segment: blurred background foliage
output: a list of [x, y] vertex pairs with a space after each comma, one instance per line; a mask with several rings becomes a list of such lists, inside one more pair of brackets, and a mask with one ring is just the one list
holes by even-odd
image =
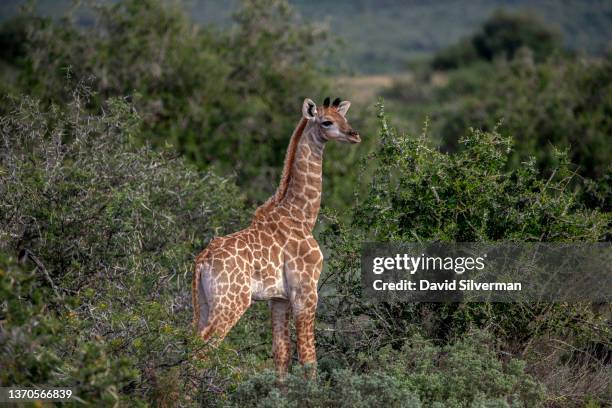
[[[80, 399], [103, 406], [279, 406], [534, 407], [601, 407], [610, 405], [610, 304], [372, 304], [360, 296], [359, 254], [362, 241], [609, 241], [612, 111], [611, 11], [608, 2], [395, 2], [293, 2], [293, 8], [284, 0], [162, 2], [129, 0], [124, 2], [40, 2], [15, 11], [21, 1], [3, 2], [0, 35], [0, 344], [0, 384], [28, 386], [74, 386]], [[272, 370], [269, 316], [265, 303], [256, 303], [206, 361], [193, 358], [205, 348], [191, 333], [190, 281], [193, 258], [211, 238], [246, 226], [255, 207], [275, 190], [289, 137], [299, 119], [303, 97], [322, 100], [327, 94], [354, 101], [348, 117], [364, 138], [361, 146], [329, 146], [326, 153], [323, 210], [316, 233], [324, 248], [327, 264], [321, 279], [317, 334], [320, 377], [307, 382], [298, 367], [280, 388]]]
[[[76, 83], [83, 83], [95, 91], [89, 107], [95, 111], [107, 97], [130, 95], [143, 120], [142, 140], [157, 145], [173, 144], [183, 156], [202, 167], [214, 165], [223, 173], [234, 172], [243, 187], [267, 185], [267, 180], [277, 178], [286, 143], [285, 139], [299, 120], [295, 107], [301, 102], [300, 96], [309, 92], [321, 94], [325, 83], [314, 75], [313, 46], [324, 40], [324, 34], [311, 29], [309, 25], [297, 25], [286, 3], [265, 0], [248, 3], [234, 14], [235, 25], [228, 32], [199, 26], [190, 21], [177, 4], [167, 5], [160, 2], [147, 0], [122, 2], [92, 7], [90, 25], [79, 25], [74, 15], [57, 20], [26, 15], [9, 24], [5, 38], [27, 37], [26, 42], [18, 42], [8, 54], [10, 63], [19, 71], [17, 84], [40, 97], [43, 102], [66, 102], [71, 92], [66, 88], [67, 78]], [[249, 192], [262, 200], [273, 191], [271, 186], [263, 191], [256, 187]]]
[[[435, 2], [424, 0], [338, 0], [331, 2], [324, 0], [291, 0], [291, 4], [306, 21], [329, 26], [332, 36], [343, 43], [333, 59], [334, 64], [358, 73], [391, 73], [404, 70], [407, 63], [416, 59], [427, 59], [434, 53], [455, 44], [500, 9], [516, 14], [527, 14], [544, 16], [548, 25], [562, 35], [561, 41], [563, 48], [592, 55], [602, 55], [608, 50], [612, 32], [611, 18], [612, 5], [604, 0], [474, 0], [467, 2], [451, 0], [439, 0]], [[232, 23], [232, 14], [241, 4], [240, 0], [168, 0], [181, 6], [196, 23], [227, 29]], [[37, 13], [58, 17], [63, 15], [74, 4], [74, 0], [36, 0]], [[0, 5], [0, 19], [13, 17], [19, 13], [19, 7], [27, 0], [5, 0]], [[93, 24], [93, 15], [86, 10], [78, 10], [76, 17], [82, 25]], [[114, 0], [97, 0], [103, 4], [110, 4]]]

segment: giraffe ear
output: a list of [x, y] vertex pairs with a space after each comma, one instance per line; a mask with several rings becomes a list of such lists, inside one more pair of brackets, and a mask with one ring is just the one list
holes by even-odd
[[302, 112], [304, 117], [308, 120], [313, 120], [316, 118], [317, 112], [316, 104], [310, 99], [306, 98], [303, 103]]
[[345, 116], [349, 109], [351, 105], [351, 102], [349, 101], [342, 101], [338, 106], [337, 110], [340, 115]]

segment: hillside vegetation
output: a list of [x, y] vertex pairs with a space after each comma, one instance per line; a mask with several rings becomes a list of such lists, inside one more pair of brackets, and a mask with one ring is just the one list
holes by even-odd
[[[512, 54], [502, 45], [495, 57], [456, 61], [441, 74], [431, 61], [389, 86], [385, 101], [368, 101], [374, 112], [355, 106], [348, 115], [365, 140], [357, 150], [330, 146], [326, 152], [324, 204], [316, 232], [325, 254], [317, 317], [318, 377], [308, 381], [293, 358], [295, 369], [281, 385], [272, 371], [270, 316], [265, 301], [254, 304], [218, 349], [210, 350], [192, 333], [190, 290], [193, 257], [213, 238], [245, 227], [256, 205], [275, 188], [287, 142], [305, 95], [320, 100], [336, 85], [322, 68], [313, 63], [312, 52], [328, 52], [330, 33], [300, 23], [284, 0], [244, 1], [234, 18], [233, 28], [202, 28], [176, 7], [157, 0], [132, 1], [90, 9], [91, 25], [27, 14], [2, 26], [2, 94], [0, 114], [0, 385], [73, 387], [78, 398], [95, 406], [344, 407], [602, 407], [610, 406], [610, 304], [480, 303], [459, 304], [373, 303], [361, 294], [359, 263], [363, 241], [495, 241], [594, 242], [610, 240], [609, 183], [610, 58], [578, 58], [563, 51], [560, 37], [540, 57], [527, 40]], [[549, 28], [537, 26], [521, 32], [523, 17], [509, 16], [522, 38]]]
[[[546, 23], [564, 36], [563, 44], [567, 49], [590, 55], [601, 55], [609, 49], [612, 38], [612, 3], [600, 0], [572, 0], [560, 2], [553, 0], [481, 0], [465, 2], [450, 0], [433, 1], [419, 0], [406, 1], [400, 0], [338, 0], [331, 2], [324, 0], [293, 0], [289, 1], [303, 17], [302, 22], [327, 26], [334, 40], [339, 40], [338, 52], [334, 58], [325, 60], [333, 72], [340, 69], [358, 73], [391, 73], [405, 70], [411, 60], [430, 56], [434, 53], [459, 41], [496, 11], [505, 10], [513, 13], [522, 12], [544, 16]], [[238, 8], [240, 0], [182, 0], [177, 3], [199, 24], [226, 27], [230, 25], [232, 12]], [[59, 16], [72, 6], [70, 0], [37, 0], [39, 10], [45, 14]], [[24, 0], [9, 0], [0, 5], [0, 16], [13, 17]], [[77, 13], [82, 24], [91, 25], [92, 15], [81, 11]], [[111, 0], [100, 0], [108, 4]]]

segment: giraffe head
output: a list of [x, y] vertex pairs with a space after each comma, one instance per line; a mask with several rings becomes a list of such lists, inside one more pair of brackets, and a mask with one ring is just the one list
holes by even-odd
[[330, 98], [326, 97], [322, 107], [317, 108], [316, 104], [312, 100], [307, 97], [304, 101], [302, 111], [304, 117], [315, 126], [319, 134], [324, 141], [335, 140], [355, 144], [361, 141], [359, 134], [349, 124], [346, 118], [346, 114], [351, 104], [349, 101], [342, 101], [337, 97], [330, 106]]

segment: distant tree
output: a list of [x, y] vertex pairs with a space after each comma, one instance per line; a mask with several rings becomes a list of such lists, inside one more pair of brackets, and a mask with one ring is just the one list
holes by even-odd
[[547, 26], [536, 16], [529, 14], [510, 14], [506, 12], [499, 11], [483, 24], [482, 30], [473, 37], [472, 42], [479, 56], [484, 59], [489, 60], [499, 57], [503, 57], [509, 60], [513, 59], [519, 49], [526, 47], [532, 50], [536, 61], [541, 61], [551, 54], [561, 46], [560, 35], [555, 31]]
[[536, 16], [531, 14], [513, 14], [503, 11], [498, 11], [485, 22], [479, 30], [470, 37], [462, 40], [455, 45], [442, 50], [433, 58], [432, 65], [433, 69], [452, 69], [471, 64], [477, 61], [491, 61], [497, 58], [503, 58], [507, 60], [513, 60], [520, 49], [527, 48], [531, 50], [536, 62], [542, 61], [561, 48], [561, 37], [559, 33], [548, 26]]

